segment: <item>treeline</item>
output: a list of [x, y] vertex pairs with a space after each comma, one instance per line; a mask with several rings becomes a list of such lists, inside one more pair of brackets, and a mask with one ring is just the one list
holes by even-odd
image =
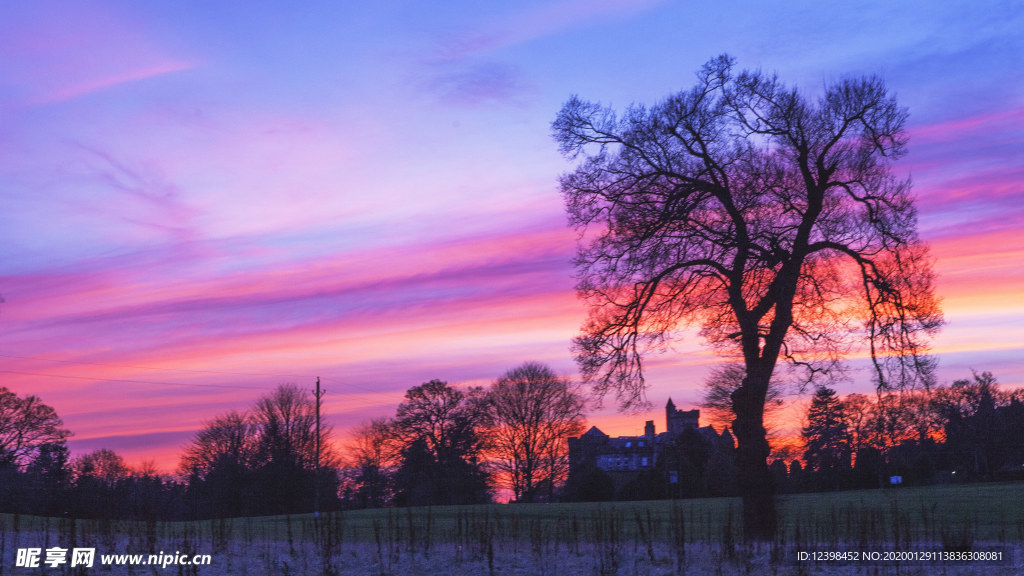
[[515, 502], [551, 501], [569, 473], [567, 438], [582, 433], [584, 400], [572, 384], [542, 364], [527, 363], [507, 372], [488, 388], [456, 389], [437, 379], [408, 390], [394, 417], [374, 421], [358, 430], [348, 451], [352, 459], [342, 471], [341, 498], [346, 505], [356, 507], [411, 506], [485, 503], [492, 500], [495, 489], [507, 491]]
[[175, 520], [302, 513], [357, 507], [490, 503], [496, 490], [509, 490], [517, 501], [553, 500], [555, 487], [562, 484], [568, 471], [566, 437], [582, 432], [584, 400], [572, 384], [541, 364], [527, 363], [506, 373], [488, 388], [457, 389], [437, 379], [409, 389], [393, 418], [374, 421], [359, 430], [348, 450], [347, 464], [335, 450], [332, 428], [321, 425], [318, 439], [316, 402], [308, 390], [285, 384], [258, 400], [250, 410], [226, 412], [207, 422], [184, 450], [176, 477], [161, 476], [151, 465], [131, 469], [116, 452], [102, 449], [71, 459], [65, 440], [70, 436], [55, 411], [36, 396], [22, 396], [0, 387], [0, 511], [52, 516]]
[[[54, 410], [34, 395], [22, 396], [0, 387], [0, 511], [63, 517], [168, 520], [303, 513], [353, 508], [490, 503], [496, 496], [518, 502], [625, 500], [736, 495], [738, 482], [735, 445], [730, 433], [694, 428], [660, 443], [654, 466], [640, 471], [603, 470], [594, 462], [583, 462], [570, 475], [567, 438], [583, 433], [585, 403], [577, 387], [544, 365], [528, 362], [504, 374], [488, 387], [456, 388], [436, 379], [408, 389], [393, 417], [373, 421], [356, 430], [341, 455], [336, 451], [330, 426], [321, 426], [318, 439], [315, 400], [308, 390], [284, 384], [258, 400], [249, 410], [224, 413], [207, 422], [184, 450], [176, 476], [160, 475], [151, 463], [132, 469], [114, 451], [103, 449], [71, 458], [65, 442], [70, 435]], [[798, 457], [774, 460], [770, 467], [780, 493], [882, 487], [895, 475], [906, 485], [1024, 478], [1024, 391], [1003, 392], [989, 372], [927, 391], [839, 397], [834, 390], [821, 387], [810, 402]]]
[[132, 469], [117, 453], [103, 448], [70, 460], [65, 438], [71, 435], [51, 407], [43, 405], [37, 396], [20, 397], [4, 388], [0, 388], [0, 511], [7, 512], [100, 519], [176, 520], [234, 516], [280, 514], [313, 511], [317, 481], [325, 509], [338, 508], [338, 460], [330, 448], [330, 427], [321, 429], [320, 471], [317, 475], [316, 409], [310, 394], [294, 385], [283, 385], [262, 398], [247, 412], [230, 412], [212, 419], [197, 433], [182, 457], [178, 477], [159, 475], [151, 463]]
[[805, 448], [801, 460], [775, 461], [770, 465], [781, 491], [791, 492], [879, 487], [890, 483], [892, 477], [897, 476], [902, 484], [921, 484], [996, 480], [1024, 479], [1024, 389], [1011, 392], [1001, 391], [992, 373], [984, 372], [949, 385], [918, 392], [880, 394], [874, 397], [854, 393], [840, 399], [832, 388], [820, 388], [811, 401], [802, 433]]
[[[890, 485], [894, 476], [904, 485], [1003, 480], [1024, 480], [1024, 390], [1001, 391], [992, 373], [984, 372], [948, 385], [925, 390], [881, 393], [875, 395], [853, 394], [840, 398], [834, 389], [819, 388], [809, 404], [799, 445], [788, 450], [791, 458], [775, 457], [769, 466], [779, 493], [881, 488]], [[593, 459], [581, 462], [561, 495], [568, 500], [596, 501], [733, 496], [739, 495], [735, 444], [727, 429], [718, 435], [707, 428], [689, 429], [660, 445], [654, 467], [638, 470], [604, 470]], [[737, 374], [727, 372], [710, 384], [710, 404], [714, 410], [726, 403], [735, 383], [727, 379]], [[775, 395], [769, 399], [781, 404]]]

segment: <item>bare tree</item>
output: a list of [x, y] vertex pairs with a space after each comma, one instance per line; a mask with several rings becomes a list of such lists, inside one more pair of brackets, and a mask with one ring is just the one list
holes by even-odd
[[[206, 423], [197, 433], [181, 458], [179, 470], [189, 478], [190, 490], [200, 515], [234, 516], [242, 514], [290, 513], [315, 507], [314, 496], [318, 488], [325, 494], [336, 493], [338, 458], [330, 442], [332, 427], [321, 425], [318, 445], [315, 401], [309, 392], [294, 385], [283, 384], [259, 399], [251, 410], [227, 412]], [[321, 474], [317, 474], [317, 446], [320, 450]]]
[[352, 495], [362, 507], [379, 507], [385, 505], [392, 498], [391, 478], [399, 462], [401, 449], [400, 442], [392, 422], [381, 417], [359, 427], [351, 437], [346, 450], [349, 457], [348, 465], [354, 470], [351, 476]]
[[901, 387], [929, 381], [934, 364], [925, 356], [927, 337], [939, 329], [941, 318], [934, 296], [930, 257], [917, 235], [916, 214], [908, 183], [891, 175], [889, 162], [905, 153], [905, 112], [877, 77], [846, 79], [830, 84], [816, 101], [762, 72], [733, 73], [733, 59], [723, 55], [708, 62], [699, 72], [697, 85], [649, 108], [634, 104], [620, 117], [608, 108], [573, 97], [565, 104], [551, 127], [563, 154], [583, 161], [560, 181], [570, 221], [581, 232], [577, 257], [578, 291], [591, 305], [591, 314], [573, 347], [583, 375], [600, 392], [614, 391], [624, 407], [643, 401], [642, 355], [651, 350], [663, 350], [680, 326], [699, 325], [705, 338], [723, 353], [743, 360], [745, 377], [732, 395], [746, 539], [771, 539], [777, 524], [763, 415], [769, 384], [780, 358], [806, 369], [807, 378], [817, 378], [835, 368], [854, 340], [867, 342], [879, 387]]
[[81, 484], [88, 478], [107, 488], [112, 488], [120, 481], [129, 477], [133, 473], [122, 457], [114, 451], [109, 449], [98, 449], [73, 459], [71, 466], [77, 483]]
[[393, 423], [385, 418], [378, 418], [358, 427], [353, 434], [347, 446], [347, 451], [356, 466], [369, 465], [383, 469], [393, 467], [397, 460], [400, 450], [399, 442]]
[[491, 453], [494, 457], [494, 466], [504, 478], [506, 484], [512, 490], [516, 501], [535, 501], [540, 495], [540, 488], [545, 489], [548, 500], [552, 498], [554, 486], [564, 480], [568, 472], [567, 437], [580, 435], [584, 428], [583, 410], [585, 403], [582, 397], [566, 379], [558, 377], [548, 366], [533, 362], [528, 362], [507, 372], [492, 385], [486, 396], [488, 420], [487, 433]]
[[231, 411], [215, 418], [204, 425], [187, 448], [181, 459], [180, 470], [187, 475], [195, 475], [202, 479], [216, 469], [246, 470], [253, 465], [256, 439], [255, 428], [246, 414], [235, 411]]
[[43, 403], [38, 396], [32, 395], [21, 397], [4, 387], [0, 387], [0, 468], [4, 465], [24, 466], [36, 456], [40, 447], [46, 444], [61, 443], [72, 433], [63, 427], [63, 423], [53, 408]]
[[440, 380], [433, 380], [411, 388], [405, 393], [405, 401], [399, 405], [394, 422], [394, 430], [405, 446], [421, 439], [435, 460], [443, 466], [453, 459], [476, 458], [482, 450], [483, 440], [476, 433], [483, 414], [477, 409], [476, 400], [480, 395], [480, 389], [471, 389], [468, 393], [453, 387]]
[[[253, 425], [258, 429], [257, 457], [266, 463], [308, 470], [314, 469], [316, 458], [316, 417], [315, 404], [309, 393], [293, 384], [285, 384], [279, 386], [271, 393], [259, 399], [253, 412], [252, 419]], [[323, 434], [329, 434], [329, 430], [325, 430]]]
[[[255, 448], [257, 488], [264, 491], [263, 497], [275, 514], [304, 509], [309, 506], [316, 511], [318, 506], [317, 494], [336, 494], [337, 477], [331, 472], [339, 463], [330, 441], [333, 431], [331, 426], [320, 426], [317, 438], [317, 404], [310, 392], [293, 384], [283, 384], [258, 400], [250, 418], [257, 432]], [[312, 490], [308, 497], [303, 490], [308, 488]]]
[[908, 440], [916, 439], [918, 426], [915, 404], [910, 394], [889, 392], [878, 395], [870, 413], [867, 425], [876, 446], [882, 448], [890, 448]]
[[843, 400], [844, 406], [843, 414], [850, 439], [851, 452], [855, 455], [864, 447], [872, 446], [871, 436], [869, 428], [869, 421], [874, 405], [866, 395], [856, 394], [850, 394]]

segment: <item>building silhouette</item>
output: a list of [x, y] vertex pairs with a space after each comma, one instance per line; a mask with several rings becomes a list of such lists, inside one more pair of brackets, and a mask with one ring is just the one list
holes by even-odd
[[665, 431], [656, 433], [654, 420], [645, 421], [643, 435], [610, 437], [595, 426], [579, 437], [568, 438], [570, 468], [569, 473], [570, 486], [583, 475], [592, 475], [596, 469], [609, 476], [616, 492], [645, 473], [663, 472], [665, 482], [674, 484], [679, 481], [676, 471], [658, 467], [659, 461], [666, 456], [667, 452], [678, 446], [680, 437], [688, 431], [694, 431], [710, 448], [733, 450], [735, 446], [733, 437], [727, 427], [720, 433], [710, 426], [699, 427], [699, 409], [679, 410], [669, 398], [665, 408]]

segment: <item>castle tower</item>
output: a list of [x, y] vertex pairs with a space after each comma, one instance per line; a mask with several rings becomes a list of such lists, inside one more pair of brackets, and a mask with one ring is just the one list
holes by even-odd
[[679, 413], [674, 404], [671, 398], [669, 398], [666, 407], [666, 429], [670, 436], [674, 436], [682, 432], [682, 423], [678, 416]]
[[694, 409], [689, 411], [677, 410], [670, 397], [666, 405], [666, 428], [669, 434], [674, 436], [680, 434], [687, 429], [695, 429], [699, 427], [699, 409]]

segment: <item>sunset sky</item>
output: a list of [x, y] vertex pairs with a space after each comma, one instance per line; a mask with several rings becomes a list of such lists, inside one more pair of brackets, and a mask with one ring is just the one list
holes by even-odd
[[[406, 389], [435, 377], [459, 385], [486, 385], [509, 368], [533, 359], [577, 379], [568, 344], [587, 314], [573, 292], [574, 231], [568, 228], [556, 178], [571, 168], [550, 137], [550, 122], [571, 94], [621, 108], [633, 102], [652, 103], [694, 83], [696, 70], [711, 57], [728, 51], [742, 68], [766, 69], [812, 93], [845, 75], [880, 74], [910, 112], [910, 152], [895, 168], [915, 183], [922, 236], [932, 246], [947, 325], [935, 343], [942, 384], [988, 369], [1007, 387], [1024, 386], [1024, 10], [1019, 2], [679, 2], [587, 0], [520, 2], [312, 2], [288, 3], [174, 2], [25, 2], [4, 4], [0, 21], [0, 317], [0, 386], [41, 396], [73, 431], [72, 452], [112, 447], [134, 464], [149, 459], [171, 472], [182, 448], [203, 422], [227, 410], [245, 408], [281, 382], [324, 386], [326, 418], [342, 433], [369, 418], [392, 414]], [[670, 395], [683, 408], [699, 403], [701, 381], [715, 361], [696, 335], [683, 334], [673, 353], [650, 359], [648, 398], [660, 408]], [[611, 398], [589, 421], [615, 434], [640, 434], [646, 415], [616, 416]], [[855, 370], [841, 393], [870, 389], [869, 373]]]

